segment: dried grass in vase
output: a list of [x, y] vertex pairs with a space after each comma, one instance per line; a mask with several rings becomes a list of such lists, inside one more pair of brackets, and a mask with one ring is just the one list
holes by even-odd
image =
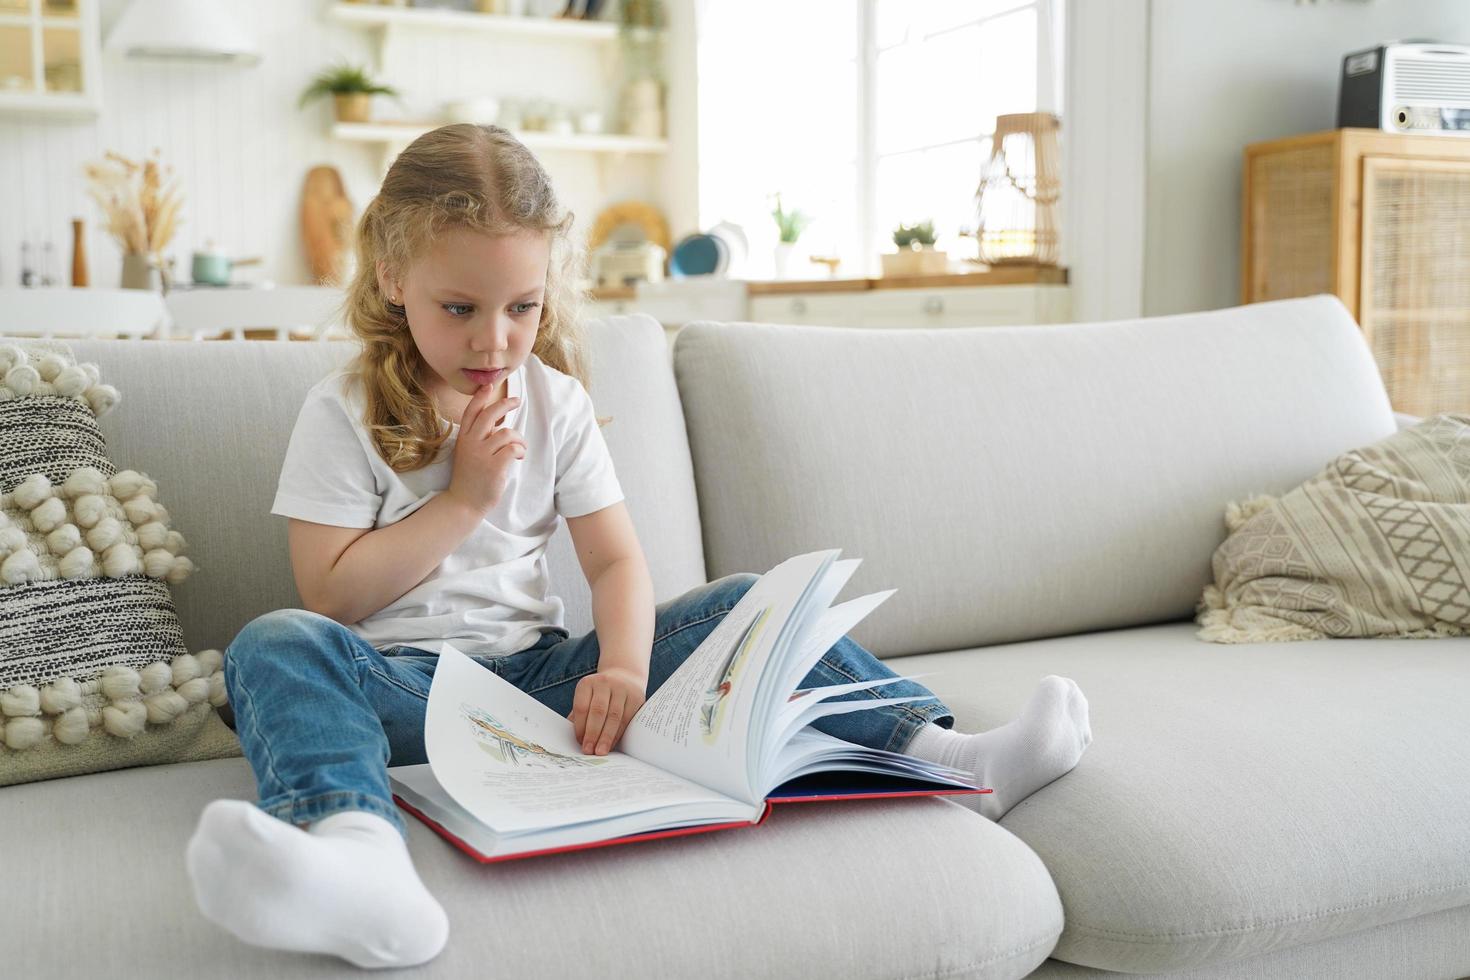
[[138, 162], [108, 150], [103, 161], [86, 164], [83, 169], [89, 183], [88, 193], [98, 204], [106, 219], [106, 229], [114, 238], [125, 255], [160, 255], [170, 242], [180, 222], [179, 212], [183, 199], [179, 180], [174, 177], [172, 167], [165, 167], [158, 158], [159, 151], [155, 149], [152, 157]]

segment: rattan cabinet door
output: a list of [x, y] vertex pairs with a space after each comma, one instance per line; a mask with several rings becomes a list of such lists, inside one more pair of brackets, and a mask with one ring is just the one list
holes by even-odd
[[1360, 322], [1378, 365], [1394, 409], [1416, 415], [1470, 411], [1470, 161], [1365, 156], [1363, 160]]
[[1244, 302], [1248, 303], [1334, 292], [1336, 288], [1333, 275], [1335, 224], [1336, 167], [1339, 150], [1336, 142], [1320, 142], [1284, 150], [1248, 154], [1246, 162], [1245, 278]]

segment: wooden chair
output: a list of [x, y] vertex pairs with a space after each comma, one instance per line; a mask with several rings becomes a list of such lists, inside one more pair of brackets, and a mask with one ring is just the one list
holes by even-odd
[[270, 288], [201, 288], [170, 292], [166, 304], [173, 321], [172, 332], [174, 338], [200, 340], [224, 334], [234, 340], [255, 339], [340, 339], [348, 336], [338, 314], [345, 292], [337, 287], [315, 286], [279, 286]]
[[56, 287], [37, 288], [0, 287], [0, 335], [39, 338], [157, 338], [165, 335], [168, 313], [161, 295], [148, 290], [128, 289]]

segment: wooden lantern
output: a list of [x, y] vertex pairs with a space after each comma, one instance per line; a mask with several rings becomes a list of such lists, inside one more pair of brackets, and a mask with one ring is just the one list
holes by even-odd
[[980, 262], [990, 265], [1014, 264], [1056, 266], [1060, 257], [1057, 206], [1060, 193], [1060, 158], [1058, 136], [1060, 121], [1053, 113], [1035, 112], [997, 116], [990, 158], [984, 166], [976, 196], [979, 215], [977, 232]]

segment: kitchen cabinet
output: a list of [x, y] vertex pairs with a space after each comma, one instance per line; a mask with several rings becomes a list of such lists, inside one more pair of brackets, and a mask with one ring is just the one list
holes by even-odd
[[97, 0], [0, 0], [0, 114], [24, 114], [67, 116], [85, 116], [98, 114], [101, 103], [100, 43]]
[[757, 322], [883, 328], [948, 327], [1018, 325], [1065, 322], [1071, 310], [1066, 285], [1000, 285], [917, 288], [888, 288], [856, 292], [800, 293], [751, 296], [747, 318]]
[[1008, 268], [910, 279], [857, 279], [798, 282], [758, 282], [681, 280], [597, 290], [587, 312], [590, 317], [643, 311], [657, 318], [670, 332], [698, 319], [737, 320], [777, 324], [874, 328], [971, 327], [1059, 323], [1071, 320], [1070, 292], [1065, 268]]

